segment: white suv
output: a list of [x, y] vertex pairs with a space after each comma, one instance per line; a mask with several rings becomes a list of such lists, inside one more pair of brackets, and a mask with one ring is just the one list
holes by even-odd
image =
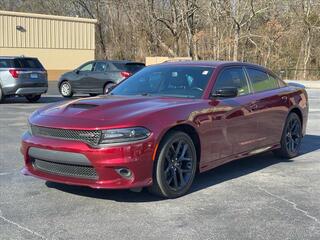
[[41, 94], [46, 93], [48, 88], [47, 72], [40, 62], [37, 58], [25, 57], [0, 57], [0, 103], [5, 97], [16, 96], [22, 96], [26, 97], [28, 101], [32, 102], [36, 102], [41, 98]]

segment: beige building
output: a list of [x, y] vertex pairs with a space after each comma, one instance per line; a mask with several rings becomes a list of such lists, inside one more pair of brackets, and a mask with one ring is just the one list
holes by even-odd
[[11, 56], [22, 55], [39, 58], [41, 62], [48, 71], [48, 78], [55, 81], [61, 73], [75, 68], [85, 62], [95, 58], [95, 26], [96, 20], [92, 19], [79, 18], [48, 15], [25, 13], [18, 12], [0, 11], [0, 56]]

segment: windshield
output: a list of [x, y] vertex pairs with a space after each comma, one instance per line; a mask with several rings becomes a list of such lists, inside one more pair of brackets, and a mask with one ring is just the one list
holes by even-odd
[[201, 98], [213, 71], [213, 68], [196, 66], [177, 66], [159, 65], [145, 68], [135, 74], [120, 84], [111, 91], [111, 95], [136, 95], [151, 96], [155, 95], [160, 96], [167, 96], [187, 98]]

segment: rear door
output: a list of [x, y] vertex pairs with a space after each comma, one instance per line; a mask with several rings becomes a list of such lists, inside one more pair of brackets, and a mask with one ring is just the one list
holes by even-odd
[[280, 88], [279, 81], [270, 75], [265, 70], [251, 67], [246, 67], [246, 71], [250, 80], [252, 88], [254, 93], [253, 96], [253, 111], [254, 111], [258, 121], [257, 142], [260, 148], [262, 147], [278, 143], [281, 138], [282, 131], [284, 122], [286, 118], [287, 112], [287, 106], [286, 108], [287, 100], [284, 92], [284, 88]]
[[94, 68], [88, 79], [87, 85], [89, 93], [103, 93], [103, 89], [108, 80], [108, 73], [107, 71], [109, 66], [108, 62], [104, 61], [97, 61], [95, 64]]
[[251, 109], [252, 96], [249, 84], [242, 66], [238, 67], [230, 67], [223, 70], [219, 75], [214, 85], [213, 92], [224, 87], [236, 87], [238, 90], [238, 96], [233, 98], [218, 98], [214, 100], [214, 105], [212, 117], [213, 121], [212, 123], [211, 146], [212, 155], [219, 159], [227, 157], [231, 155], [237, 154], [249, 151], [255, 148], [257, 126], [257, 122], [255, 114]]

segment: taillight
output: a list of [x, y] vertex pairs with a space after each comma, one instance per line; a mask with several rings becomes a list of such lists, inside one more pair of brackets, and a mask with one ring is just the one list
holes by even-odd
[[122, 77], [127, 78], [131, 76], [133, 74], [131, 72], [123, 71], [120, 73]]
[[18, 78], [19, 76], [19, 71], [18, 71], [15, 69], [9, 69], [9, 71], [13, 78]]

